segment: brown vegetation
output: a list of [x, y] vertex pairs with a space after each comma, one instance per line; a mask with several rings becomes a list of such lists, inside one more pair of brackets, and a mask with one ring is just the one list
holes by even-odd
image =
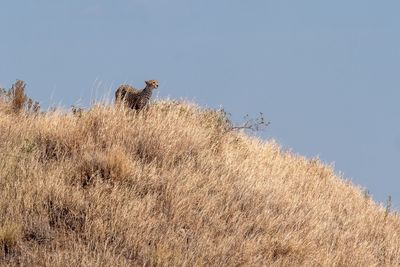
[[282, 150], [272, 141], [265, 142], [240, 132], [228, 130], [225, 120], [218, 112], [203, 109], [191, 104], [165, 101], [157, 102], [145, 112], [132, 112], [122, 107], [98, 105], [79, 113], [58, 111], [36, 114], [25, 112], [9, 112], [13, 104], [3, 98], [0, 102], [0, 265], [81, 266], [235, 266], [239, 265], [314, 266], [392, 266], [400, 264], [400, 219], [398, 215], [379, 206], [358, 188], [334, 174], [332, 168], [314, 159], [307, 159]]
[[25, 82], [21, 80], [17, 80], [12, 86], [9, 90], [0, 89], [0, 98], [4, 103], [8, 103], [8, 105], [1, 105], [11, 111], [18, 113], [22, 111], [38, 113], [40, 109], [39, 103], [26, 96], [25, 91], [26, 86]]

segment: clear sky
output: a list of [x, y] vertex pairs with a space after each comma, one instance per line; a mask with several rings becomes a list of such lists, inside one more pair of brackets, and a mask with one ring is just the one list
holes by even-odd
[[238, 121], [247, 114], [254, 117], [261, 111], [272, 124], [261, 134], [263, 138], [275, 138], [283, 147], [308, 157], [318, 156], [325, 162], [334, 164], [336, 172], [369, 190], [376, 200], [384, 202], [388, 195], [392, 196], [395, 206], [400, 207], [400, 104], [400, 1], [338, 0], [334, 1], [202, 0], [125, 0], [113, 1], [75, 0], [61, 1], [39, 0], [5, 0], [0, 2], [0, 85], [8, 88], [15, 79], [25, 79], [29, 96], [41, 102], [43, 106], [58, 104], [68, 107], [73, 104], [88, 106], [91, 99], [109, 94], [122, 82], [129, 82], [140, 88], [146, 79], [157, 79], [161, 82], [158, 97], [185, 98], [209, 107], [223, 106]]

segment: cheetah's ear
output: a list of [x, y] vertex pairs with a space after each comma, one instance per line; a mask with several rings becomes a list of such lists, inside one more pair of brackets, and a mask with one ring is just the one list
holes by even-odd
[[150, 85], [150, 81], [145, 81], [146, 85]]

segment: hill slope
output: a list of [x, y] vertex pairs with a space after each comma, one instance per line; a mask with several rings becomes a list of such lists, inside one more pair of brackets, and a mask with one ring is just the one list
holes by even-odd
[[74, 114], [56, 111], [43, 114], [13, 114], [6, 103], [0, 103], [0, 263], [12, 265], [84, 266], [187, 265], [329, 265], [400, 265], [400, 217], [380, 207], [353, 185], [337, 177], [329, 166], [282, 151], [276, 143], [262, 141], [234, 131], [227, 131], [225, 122], [219, 114], [187, 103], [157, 102], [146, 112], [137, 114], [113, 107], [98, 105], [86, 112]]

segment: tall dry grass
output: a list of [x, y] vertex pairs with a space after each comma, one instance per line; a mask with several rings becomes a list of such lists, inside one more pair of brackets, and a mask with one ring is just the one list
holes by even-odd
[[400, 219], [397, 214], [385, 211], [355, 186], [334, 174], [332, 168], [314, 159], [307, 159], [281, 150], [274, 141], [265, 142], [236, 131], [227, 131], [225, 120], [217, 112], [203, 109], [191, 104], [166, 101], [157, 102], [145, 112], [137, 113], [107, 105], [97, 105], [78, 113], [57, 111], [44, 113], [10, 112], [7, 107], [11, 104], [3, 99], [0, 103], [0, 265], [47, 266], [258, 266], [394, 266], [400, 264]]

